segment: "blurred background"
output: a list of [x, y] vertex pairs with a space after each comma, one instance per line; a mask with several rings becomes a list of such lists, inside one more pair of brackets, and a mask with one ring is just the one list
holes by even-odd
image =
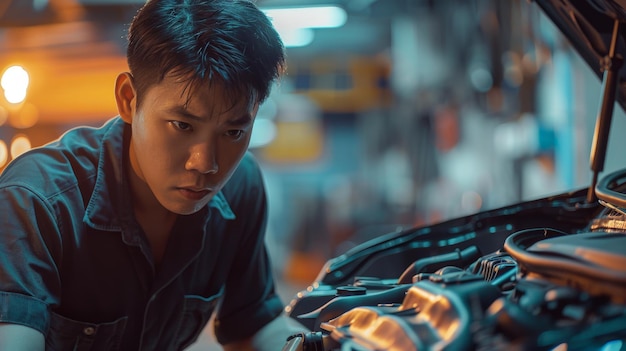
[[[312, 282], [325, 261], [370, 238], [402, 228], [429, 224], [460, 216], [582, 187], [590, 184], [589, 153], [600, 97], [599, 73], [591, 71], [534, 3], [523, 0], [257, 0], [257, 4], [269, 13], [287, 46], [288, 71], [259, 112], [250, 147], [263, 165], [271, 209], [267, 240], [278, 277], [285, 283], [287, 294]], [[2, 74], [0, 104], [0, 170], [21, 152], [53, 140], [69, 128], [80, 125], [99, 125], [117, 114], [112, 90], [117, 73], [126, 70], [125, 39], [128, 24], [144, 0], [0, 0], [0, 70]], [[625, 166], [621, 154], [625, 139], [611, 135], [605, 172]], [[624, 130], [625, 119], [621, 108], [616, 108], [612, 132]]]

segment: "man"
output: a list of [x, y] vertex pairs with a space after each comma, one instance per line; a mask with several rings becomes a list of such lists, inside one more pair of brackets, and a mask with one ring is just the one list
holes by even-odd
[[284, 67], [284, 47], [267, 17], [248, 0], [151, 0], [140, 10], [130, 26], [127, 55], [130, 71], [119, 74], [114, 86], [119, 115], [99, 128], [79, 128], [69, 131], [57, 141], [24, 154], [7, 166], [0, 180], [0, 350], [181, 350], [194, 342], [215, 310], [215, 335], [226, 350], [280, 350], [288, 336], [296, 332], [290, 329], [277, 296], [264, 243], [266, 201], [262, 178], [254, 158], [246, 152], [256, 112]]

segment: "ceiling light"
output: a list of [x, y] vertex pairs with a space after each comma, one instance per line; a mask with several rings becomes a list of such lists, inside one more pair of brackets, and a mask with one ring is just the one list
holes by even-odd
[[286, 47], [300, 47], [308, 45], [313, 41], [314, 35], [312, 29], [317, 28], [335, 28], [343, 26], [347, 19], [347, 14], [342, 8], [334, 6], [320, 6], [316, 7], [304, 7], [274, 8], [262, 9], [270, 19]]
[[343, 26], [347, 19], [347, 14], [342, 8], [334, 6], [321, 6], [317, 7], [303, 7], [281, 8], [265, 9], [264, 12], [272, 21], [275, 27], [280, 28], [334, 28]]
[[314, 33], [312, 29], [308, 28], [295, 28], [293, 29], [287, 29], [277, 30], [285, 47], [303, 47], [309, 45], [313, 41], [314, 37]]

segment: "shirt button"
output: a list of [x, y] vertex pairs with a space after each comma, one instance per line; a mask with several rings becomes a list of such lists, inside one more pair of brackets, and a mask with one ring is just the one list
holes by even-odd
[[83, 333], [88, 336], [90, 336], [94, 334], [95, 332], [95, 328], [91, 327], [86, 327], [83, 329]]

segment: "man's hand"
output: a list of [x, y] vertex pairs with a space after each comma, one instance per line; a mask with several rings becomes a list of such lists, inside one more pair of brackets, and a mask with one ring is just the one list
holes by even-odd
[[281, 315], [261, 329], [253, 336], [245, 340], [225, 345], [224, 346], [224, 351], [281, 351], [286, 344], [287, 338], [293, 334], [310, 332], [309, 330], [291, 318], [284, 315]]

